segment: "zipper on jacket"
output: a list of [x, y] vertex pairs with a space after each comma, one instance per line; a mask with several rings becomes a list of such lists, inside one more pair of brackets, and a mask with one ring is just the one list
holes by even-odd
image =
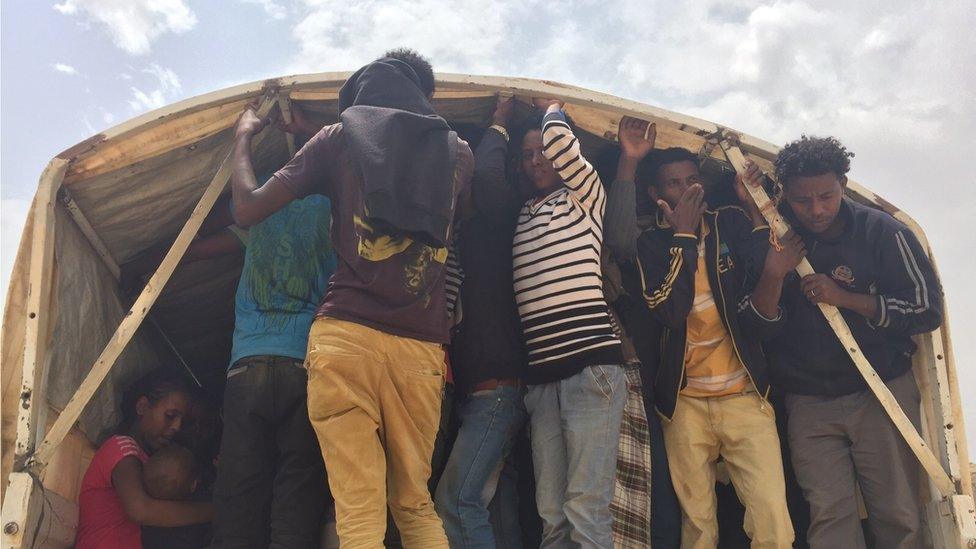
[[[684, 354], [682, 357], [681, 370], [679, 376], [679, 383], [675, 395], [675, 408], [676, 410], [678, 400], [684, 379], [685, 371], [685, 365]], [[671, 329], [666, 327], [660, 351], [662, 357], [665, 356], [666, 347], [671, 336]], [[669, 423], [671, 423], [673, 419], [674, 411], [673, 409], [670, 417], [661, 415]], [[656, 375], [655, 383], [659, 382], [657, 378], [660, 374], [661, 369], [659, 369], [657, 377]], [[687, 335], [685, 336], [685, 352], [687, 349]]]
[[718, 227], [718, 215], [716, 212], [714, 225], [715, 229], [715, 270], [717, 283], [719, 287], [721, 298], [723, 319], [736, 355], [740, 363], [746, 372], [756, 392], [760, 397], [761, 403], [760, 410], [765, 410], [766, 404], [766, 395], [761, 394], [755, 381], [749, 369], [742, 358], [735, 341], [735, 337], [730, 327], [731, 325], [728, 319], [726, 301], [724, 297], [724, 291], [722, 283], [721, 274], [719, 269], [720, 235]]

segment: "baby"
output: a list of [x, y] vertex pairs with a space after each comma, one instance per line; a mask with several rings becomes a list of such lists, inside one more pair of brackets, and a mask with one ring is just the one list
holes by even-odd
[[[147, 493], [154, 498], [169, 500], [188, 500], [199, 501], [210, 498], [208, 494], [198, 494], [197, 490], [201, 476], [201, 470], [193, 453], [185, 447], [173, 443], [155, 452], [144, 466], [143, 471], [144, 486]], [[142, 526], [142, 549], [195, 549], [208, 546], [211, 537], [210, 524], [198, 524], [186, 526], [168, 528]]]
[[196, 459], [191, 451], [176, 444], [170, 444], [154, 453], [144, 466], [143, 475], [146, 492], [154, 498], [169, 500], [187, 500], [196, 490], [199, 480], [199, 469]]

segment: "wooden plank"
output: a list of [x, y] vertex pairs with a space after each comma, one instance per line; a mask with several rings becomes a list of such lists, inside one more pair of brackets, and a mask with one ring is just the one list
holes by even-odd
[[46, 396], [48, 339], [53, 321], [50, 306], [54, 283], [55, 206], [57, 193], [68, 165], [68, 160], [54, 158], [42, 174], [33, 205], [33, 224], [28, 291], [24, 321], [25, 333], [20, 400], [18, 408], [17, 434], [15, 446], [15, 467], [34, 451], [37, 433], [43, 432], [42, 409], [47, 407]]
[[183, 146], [189, 146], [196, 142], [233, 126], [241, 112], [249, 102], [245, 99], [219, 105], [213, 108], [174, 118], [155, 125], [143, 131], [130, 134], [123, 140], [102, 143], [96, 150], [80, 155], [72, 164], [66, 177], [66, 184], [70, 185], [144, 160]]
[[[278, 105], [282, 120], [286, 124], [290, 124], [293, 120], [290, 104], [290, 99], [284, 94], [280, 94], [278, 98]], [[295, 138], [294, 134], [286, 132], [285, 136], [289, 157], [293, 157], [296, 153]]]
[[98, 235], [84, 214], [71, 195], [67, 188], [62, 188], [59, 194], [61, 203], [66, 207], [69, 214], [72, 218], [76, 225], [89, 242], [96, 254], [101, 258], [103, 263], [116, 280], [120, 280], [120, 269], [104, 242]]
[[[941, 331], [941, 338], [945, 359], [945, 369], [952, 412], [950, 417], [954, 426], [955, 431], [956, 451], [959, 470], [958, 474], [961, 480], [961, 493], [973, 497], [973, 484], [969, 450], [965, 427], [965, 417], [962, 407], [962, 402], [953, 349], [951, 340], [948, 304], [944, 304], [944, 311], [945, 316]], [[933, 267], [938, 271], [933, 257]]]
[[59, 549], [73, 547], [78, 521], [78, 505], [53, 492], [48, 491], [28, 473], [11, 473], [7, 496], [3, 501], [2, 520], [3, 526], [2, 547], [13, 549]]
[[32, 548], [37, 534], [43, 500], [42, 488], [29, 473], [15, 472], [9, 475], [9, 482], [2, 506], [2, 520], [3, 526], [2, 541], [2, 547], [11, 549]]
[[[338, 89], [351, 73], [347, 71], [288, 76], [245, 84], [191, 98], [147, 113], [109, 129], [63, 152], [60, 156], [76, 160], [69, 171], [66, 183], [73, 184], [192, 143], [230, 126], [241, 106], [267, 89], [278, 88], [291, 94], [293, 100], [310, 100], [331, 101], [337, 97]], [[517, 78], [438, 73], [436, 99], [486, 97], [500, 91], [505, 91], [527, 98], [538, 96], [558, 97], [572, 104], [609, 111], [615, 114], [667, 120], [681, 131], [700, 136], [717, 132], [721, 128], [714, 123], [614, 96], [556, 82]], [[775, 154], [779, 147], [743, 134], [742, 145], [749, 153]]]
[[[921, 464], [923, 468], [935, 484], [941, 497], [946, 497], [956, 494], [955, 484], [915, 428], [880, 377], [865, 357], [839, 310], [835, 307], [820, 303], [819, 307], [829, 324], [848, 353], [858, 370]], [[779, 213], [763, 188], [746, 185], [750, 194], [769, 223], [771, 230], [781, 237], [791, 228]], [[740, 149], [732, 142], [724, 138], [720, 143], [734, 169], [740, 174], [745, 172], [744, 157]], [[801, 277], [815, 272], [809, 262], [804, 258], [795, 270]]]
[[924, 507], [931, 537], [932, 545], [940, 549], [973, 549], [976, 545], [976, 511], [971, 497], [962, 495], [954, 495], [939, 501], [931, 502]]
[[[76, 225], [88, 241], [107, 269], [116, 281], [120, 280], [120, 268], [109, 250], [72, 197], [69, 190], [63, 187], [60, 191], [59, 195], [61, 203], [65, 206]], [[151, 314], [147, 314], [147, 320], [156, 330], [163, 341], [198, 387], [203, 387], [202, 383], [169, 337]]]
[[[31, 461], [31, 468], [40, 469], [48, 462], [59, 444], [74, 424], [143, 321], [173, 273], [202, 224], [228, 182], [231, 170], [228, 156], [223, 162], [160, 265], [152, 276], [102, 352], [39, 446]], [[258, 110], [259, 116], [266, 116], [274, 105], [276, 98], [267, 97]]]

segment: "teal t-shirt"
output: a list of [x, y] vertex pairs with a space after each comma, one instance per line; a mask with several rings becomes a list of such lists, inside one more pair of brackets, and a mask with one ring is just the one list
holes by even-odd
[[304, 360], [310, 327], [336, 265], [337, 261], [330, 239], [331, 204], [327, 196], [311, 195], [300, 200], [296, 200], [250, 229], [246, 238], [246, 252], [241, 276], [236, 295], [235, 320], [231, 365], [245, 357], [261, 355], [275, 355]]

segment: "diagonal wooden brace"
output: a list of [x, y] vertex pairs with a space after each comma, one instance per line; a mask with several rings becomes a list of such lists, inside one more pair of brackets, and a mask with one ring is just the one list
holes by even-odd
[[[278, 105], [282, 120], [286, 124], [290, 124], [293, 120], [292, 112], [291, 111], [290, 98], [283, 93], [278, 96]], [[295, 134], [285, 132], [285, 135], [289, 156], [293, 157], [296, 152]]]
[[[838, 309], [831, 305], [820, 303], [819, 308], [869, 387], [893, 422], [899, 432], [909, 446], [943, 498], [956, 495], [956, 486], [939, 461], [904, 412], [888, 388], [881, 379], [862, 352], [849, 327]], [[764, 189], [746, 184], [746, 188], [769, 224], [771, 231], [778, 237], [783, 237], [791, 228], [779, 212]], [[738, 146], [734, 135], [724, 134], [720, 144], [728, 160], [739, 174], [745, 174], [745, 158]], [[816, 273], [805, 257], [795, 270], [801, 277]]]
[[[168, 252], [128, 312], [78, 388], [30, 459], [28, 465], [35, 470], [40, 470], [48, 463], [58, 446], [78, 419], [86, 406], [142, 323], [148, 315], [151, 308], [169, 280], [198, 231], [228, 182], [231, 172], [229, 155], [224, 160]], [[268, 91], [257, 111], [258, 116], [264, 118], [276, 104], [277, 91]]]

